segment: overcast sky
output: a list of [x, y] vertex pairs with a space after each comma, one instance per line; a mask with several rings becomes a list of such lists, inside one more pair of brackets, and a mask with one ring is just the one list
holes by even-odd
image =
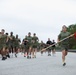
[[71, 24], [75, 24], [76, 22], [76, 0], [0, 0], [0, 31], [3, 27], [6, 31], [6, 32], [10, 33], [12, 30], [14, 33], [14, 35], [19, 34], [19, 36], [22, 40], [28, 33], [29, 32], [31, 32], [31, 34], [36, 33], [40, 40], [41, 41], [42, 39], [45, 43], [49, 37], [52, 41], [53, 39], [57, 40], [57, 37], [61, 30], [62, 26], [62, 25], [66, 24], [64, 25], [69, 26]]

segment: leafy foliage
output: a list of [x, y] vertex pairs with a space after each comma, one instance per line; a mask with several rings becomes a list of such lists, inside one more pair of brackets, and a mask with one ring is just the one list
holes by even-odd
[[[76, 49], [76, 38], [75, 37], [71, 37], [73, 38], [70, 38], [69, 45], [70, 43], [69, 47], [72, 49]], [[73, 25], [69, 25], [68, 28], [67, 28], [70, 33], [73, 34], [76, 32], [76, 24], [71, 24]]]

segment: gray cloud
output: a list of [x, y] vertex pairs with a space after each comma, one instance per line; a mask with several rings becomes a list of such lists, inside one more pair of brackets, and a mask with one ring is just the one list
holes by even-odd
[[64, 24], [68, 26], [68, 25], [76, 23], [76, 11], [75, 9], [76, 5], [76, 1], [72, 0], [66, 0], [68, 1], [64, 0], [37, 0], [39, 1], [35, 0], [1, 0], [0, 3], [0, 29], [3, 28], [7, 31], [5, 32], [8, 32], [13, 31], [15, 35], [16, 34], [20, 34], [19, 35], [22, 40], [26, 34], [27, 36], [27, 34], [29, 31], [33, 34], [34, 32], [37, 33], [37, 34], [40, 39], [41, 40], [46, 41], [49, 36], [51, 39], [55, 39], [56, 41], [57, 37], [57, 36], [61, 30], [62, 25]]

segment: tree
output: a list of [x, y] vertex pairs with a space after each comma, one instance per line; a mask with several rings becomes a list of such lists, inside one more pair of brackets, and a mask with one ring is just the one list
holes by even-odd
[[[70, 38], [70, 42], [69, 40], [70, 46], [68, 47], [75, 49], [76, 49], [76, 39], [74, 37]], [[76, 32], [76, 24], [71, 24], [73, 25], [69, 25], [67, 29], [68, 29], [68, 31], [72, 34]]]

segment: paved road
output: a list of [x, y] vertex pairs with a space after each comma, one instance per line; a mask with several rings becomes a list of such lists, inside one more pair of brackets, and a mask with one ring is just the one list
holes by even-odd
[[66, 59], [67, 65], [66, 66], [62, 66], [61, 53], [62, 52], [58, 52], [57, 51], [56, 56], [47, 56], [47, 53], [44, 53], [42, 57], [40, 53], [37, 53], [37, 58], [35, 59], [29, 59], [22, 57], [24, 56], [19, 53], [18, 56], [18, 58], [13, 57], [13, 58], [8, 59], [4, 61], [3, 62], [0, 57], [0, 61], [0, 75], [76, 75], [76, 53], [69, 53], [67, 57], [67, 61]]

